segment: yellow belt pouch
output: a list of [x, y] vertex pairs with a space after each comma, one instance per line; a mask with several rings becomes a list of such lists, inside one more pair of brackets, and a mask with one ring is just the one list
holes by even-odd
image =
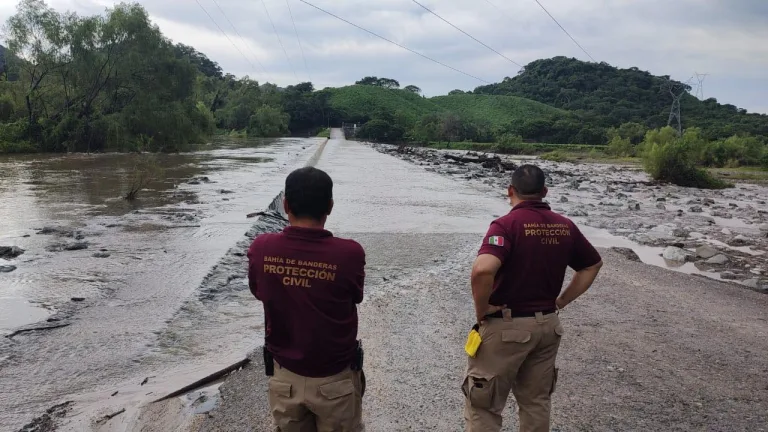
[[475, 324], [472, 329], [469, 333], [465, 347], [465, 351], [470, 357], [474, 358], [479, 348], [482, 341], [481, 337], [479, 333], [479, 325]]

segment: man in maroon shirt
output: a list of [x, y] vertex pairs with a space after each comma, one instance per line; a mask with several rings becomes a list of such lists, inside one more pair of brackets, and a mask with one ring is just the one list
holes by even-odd
[[[563, 331], [557, 312], [585, 292], [594, 281], [602, 264], [601, 257], [572, 221], [552, 211], [543, 200], [547, 193], [544, 172], [534, 165], [523, 165], [514, 172], [508, 194], [513, 208], [508, 214], [492, 222], [473, 266], [471, 281], [477, 322], [482, 341], [475, 357], [469, 357], [467, 372], [462, 388], [466, 397], [465, 416], [468, 431], [500, 431], [502, 424], [502, 413], [510, 391], [514, 394], [519, 410], [520, 432], [549, 432], [551, 397], [557, 380], [556, 357]], [[566, 267], [571, 267], [576, 273], [567, 288], [561, 293]]]
[[318, 168], [306, 167], [293, 172], [286, 178], [284, 206], [290, 224], [280, 233], [262, 234], [254, 240], [248, 252], [250, 290], [263, 304], [266, 323], [265, 351], [274, 358], [274, 372], [269, 383], [269, 403], [275, 424], [281, 432], [302, 431], [362, 431], [362, 394], [364, 390], [364, 378], [357, 340], [358, 320], [356, 306], [363, 298], [365, 255], [363, 248], [356, 242], [335, 237], [323, 227], [333, 207], [331, 178]]

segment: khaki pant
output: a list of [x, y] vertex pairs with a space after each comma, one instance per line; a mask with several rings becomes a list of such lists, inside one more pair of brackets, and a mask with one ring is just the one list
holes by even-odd
[[557, 379], [555, 361], [563, 330], [557, 314], [544, 315], [537, 313], [536, 317], [510, 318], [508, 310], [504, 310], [504, 318], [488, 318], [480, 327], [482, 342], [475, 358], [468, 358], [467, 374], [462, 387], [466, 400], [464, 413], [468, 432], [500, 431], [502, 426], [502, 412], [506, 404], [509, 393], [513, 393], [519, 408], [520, 432], [549, 432], [551, 398]]
[[364, 430], [362, 420], [362, 384], [360, 371], [355, 372], [349, 369], [331, 377], [317, 378], [304, 377], [293, 373], [275, 363], [274, 374], [269, 383], [269, 402], [276, 430], [282, 432], [359, 432]]

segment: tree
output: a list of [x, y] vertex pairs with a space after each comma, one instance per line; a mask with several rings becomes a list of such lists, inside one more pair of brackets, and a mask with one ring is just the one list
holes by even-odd
[[354, 83], [360, 85], [369, 85], [383, 87], [385, 88], [396, 89], [400, 87], [399, 81], [393, 79], [385, 78], [380, 78], [373, 76], [369, 77], [366, 77]]
[[263, 105], [255, 113], [250, 119], [248, 130], [249, 136], [264, 137], [277, 137], [282, 136], [288, 133], [288, 124], [290, 120], [289, 115], [274, 107]]
[[458, 89], [454, 89], [447, 94], [452, 95], [456, 95], [463, 94], [466, 93], [462, 90]]
[[41, 0], [23, 0], [18, 5], [16, 14], [9, 19], [6, 27], [9, 54], [6, 59], [16, 59], [11, 62], [10, 67], [19, 70], [26, 92], [25, 99], [29, 133], [38, 139], [40, 134], [38, 119], [48, 108], [44, 95], [54, 84], [53, 73], [67, 65], [65, 49], [69, 39], [65, 36], [63, 18]]
[[420, 95], [422, 92], [422, 90], [418, 87], [414, 85], [409, 85], [405, 87], [404, 86], [404, 90]]
[[223, 77], [222, 70], [218, 63], [211, 60], [204, 54], [199, 52], [192, 47], [179, 43], [174, 46], [174, 51], [177, 57], [181, 59], [185, 59], [194, 65], [204, 75], [208, 77], [221, 79]]
[[379, 81], [378, 85], [385, 88], [392, 89], [397, 89], [401, 86], [397, 80], [386, 78], [380, 78]]
[[402, 141], [404, 134], [403, 128], [397, 125], [394, 125], [382, 119], [374, 119], [361, 126], [357, 133], [357, 137], [364, 139], [382, 142], [390, 142], [394, 143]]
[[180, 59], [171, 44], [150, 21], [147, 12], [137, 4], [119, 4], [101, 16], [81, 17], [74, 14], [59, 14], [39, 0], [23, 0], [18, 7], [18, 12], [8, 20], [8, 45], [14, 65], [19, 71], [19, 81], [12, 84], [24, 90], [26, 127], [25, 136], [46, 151], [86, 151], [135, 148], [142, 135], [152, 137], [152, 146], [172, 151], [190, 142], [200, 141], [206, 127], [193, 121], [199, 113], [194, 99], [197, 70], [187, 58]]
[[360, 80], [355, 82], [356, 85], [372, 85], [376, 86], [379, 85], [379, 78], [374, 76], [370, 76], [368, 77], [364, 77], [364, 78]]

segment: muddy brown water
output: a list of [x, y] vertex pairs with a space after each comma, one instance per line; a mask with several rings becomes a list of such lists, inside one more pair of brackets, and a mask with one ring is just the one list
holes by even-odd
[[[281, 189], [286, 173], [308, 161], [322, 139], [282, 139], [278, 140], [220, 140], [189, 153], [161, 155], [156, 160], [163, 174], [132, 202], [122, 199], [132, 181], [136, 155], [119, 154], [23, 155], [0, 155], [0, 246], [19, 246], [27, 252], [13, 260], [0, 260], [0, 265], [16, 265], [16, 271], [0, 274], [0, 336], [31, 326], [69, 324], [56, 330], [27, 332], [10, 338], [0, 337], [0, 430], [15, 430], [46, 408], [79, 393], [111, 388], [119, 383], [158, 374], [178, 364], [177, 353], [200, 364], [258, 343], [258, 332], [245, 332], [233, 339], [208, 331], [197, 337], [197, 329], [174, 323], [173, 319], [195, 294], [207, 272], [253, 225], [244, 215], [265, 208]], [[254, 317], [255, 302], [227, 299], [225, 319], [244, 316], [251, 317], [243, 326], [258, 329], [258, 319]], [[78, 242], [87, 244], [87, 249], [59, 251]], [[207, 342], [212, 338], [220, 343], [213, 346]]]

